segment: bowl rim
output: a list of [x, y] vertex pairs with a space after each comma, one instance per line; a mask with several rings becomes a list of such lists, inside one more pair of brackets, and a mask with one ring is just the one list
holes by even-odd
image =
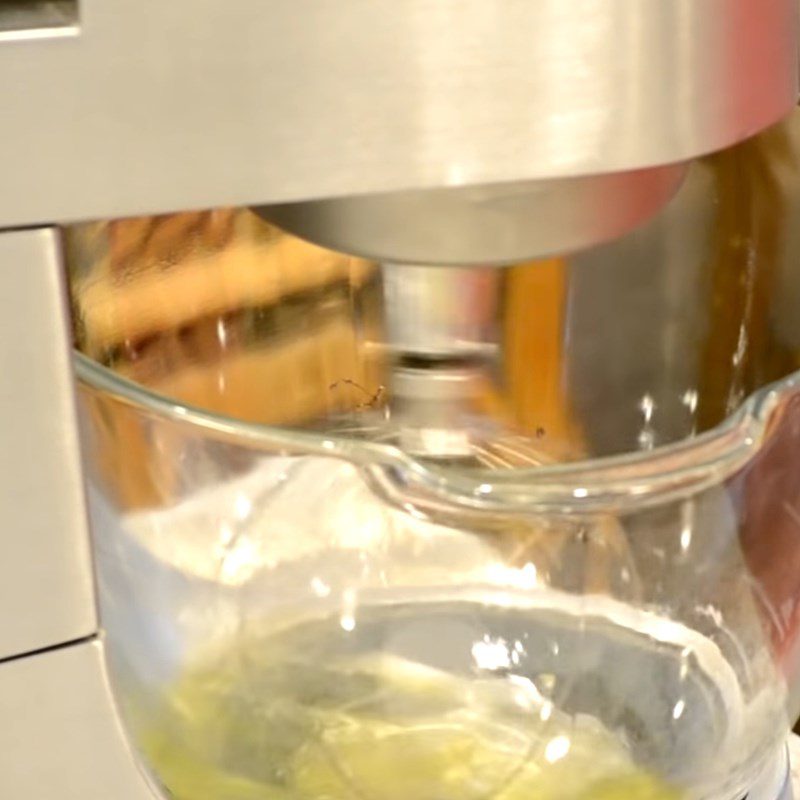
[[280, 455], [312, 455], [343, 459], [364, 470], [374, 487], [396, 504], [409, 510], [421, 507], [441, 509], [456, 506], [478, 512], [521, 511], [572, 514], [636, 508], [673, 501], [723, 483], [755, 456], [766, 438], [768, 422], [781, 399], [800, 387], [800, 370], [758, 389], [746, 398], [739, 408], [711, 430], [645, 451], [635, 451], [589, 459], [505, 470], [470, 469], [436, 466], [421, 461], [394, 445], [244, 421], [173, 400], [110, 370], [79, 351], [73, 349], [73, 361], [78, 384], [107, 395], [149, 417], [196, 428], [205, 436]]

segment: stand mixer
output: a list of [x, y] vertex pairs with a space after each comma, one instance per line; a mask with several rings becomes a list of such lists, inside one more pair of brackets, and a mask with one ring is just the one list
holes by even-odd
[[[792, 378], [771, 391], [762, 385], [791, 372], [788, 366], [741, 386], [730, 378], [725, 402], [702, 421], [659, 430], [652, 418], [662, 399], [610, 380], [611, 389], [636, 398], [636, 437], [615, 433], [613, 414], [580, 437], [520, 411], [507, 427], [486, 410], [485, 392], [511, 348], [502, 324], [536, 328], [546, 309], [514, 306], [521, 285], [565, 282], [559, 264], [508, 265], [570, 252], [584, 285], [569, 295], [568, 319], [602, 305], [590, 275], [613, 275], [623, 252], [664, 238], [710, 210], [691, 201], [705, 178], [694, 159], [739, 145], [790, 115], [797, 98], [796, 4], [790, 0], [539, 2], [271, 2], [117, 3], [83, 0], [0, 4], [0, 70], [4, 91], [0, 254], [4, 329], [2, 499], [11, 518], [0, 566], [0, 790], [19, 798], [183, 798], [154, 761], [130, 698], [183, 660], [188, 642], [225, 641], [262, 608], [263, 573], [276, 608], [301, 609], [310, 578], [314, 601], [337, 602], [337, 632], [378, 626], [363, 598], [399, 591], [480, 586], [483, 606], [541, 612], [540, 582], [564, 600], [545, 678], [533, 701], [542, 721], [556, 725], [542, 752], [554, 764], [579, 747], [558, 727], [562, 705], [573, 720], [598, 716], [586, 677], [619, 663], [606, 705], [616, 713], [633, 696], [661, 686], [673, 722], [654, 738], [663, 709], [657, 702], [633, 725], [621, 712], [613, 719], [659, 770], [683, 777], [697, 797], [748, 797], [772, 799], [787, 791], [786, 708], [796, 711], [794, 585], [755, 544], [766, 530], [786, 547], [785, 565], [793, 565], [792, 530], [772, 520], [771, 509], [793, 501], [791, 458], [796, 437]], [[167, 277], [176, 260], [128, 261], [123, 279], [111, 278], [111, 301], [88, 302], [120, 228], [77, 224], [219, 206], [249, 207], [282, 231], [353, 256], [339, 278], [352, 294], [380, 273], [381, 333], [373, 333], [369, 299], [353, 310], [359, 342], [379, 341], [385, 380], [364, 385], [349, 366], [326, 383], [352, 399], [271, 427], [196, 407], [176, 390], [147, 388], [140, 342], [161, 313], [178, 314], [179, 293], [133, 305], [122, 326], [118, 294], [150, 267]], [[295, 467], [305, 480], [264, 513], [291, 526], [270, 532], [280, 555], [257, 551], [229, 525], [250, 519], [259, 496]], [[729, 698], [745, 695], [748, 716], [715, 729], [695, 708], [719, 701], [715, 689], [686, 677], [721, 652]], [[593, 541], [620, 542], [641, 587], [612, 559], [622, 584], [591, 584], [587, 563], [609, 578], [600, 555], [562, 555]], [[684, 652], [677, 695], [661, 660], [624, 643], [630, 629]], [[512, 652], [493, 637], [468, 642], [480, 670], [514, 675]], [[335, 273], [341, 261], [258, 224], [301, 264]], [[83, 444], [79, 443], [65, 278], [68, 272], [78, 343]], [[517, 546], [509, 523], [571, 544], [545, 565], [537, 559], [548, 543]], [[595, 631], [596, 618], [616, 619], [624, 600], [637, 607], [636, 625]], [[231, 271], [202, 272], [211, 298], [232, 296]], [[216, 510], [210, 522], [181, 504], [209, 491]], [[216, 788], [219, 799], [268, 796], [241, 782]], [[476, 796], [497, 795], [522, 765], [512, 764], [498, 784], [477, 782]], [[681, 404], [693, 414], [706, 395], [682, 385]], [[429, 685], [445, 668], [441, 659], [411, 677]], [[309, 796], [342, 795], [341, 787], [305, 785]], [[320, 662], [330, 658], [315, 638], [302, 646]], [[195, 797], [213, 782], [197, 763]], [[143, 495], [126, 494], [133, 474], [145, 477]], [[318, 572], [279, 572], [307, 558]], [[296, 314], [327, 308], [314, 294]], [[406, 661], [422, 647], [419, 631], [403, 652]], [[561, 672], [564, 651], [582, 667]], [[774, 624], [762, 623], [763, 608], [779, 611]], [[733, 348], [734, 366], [745, 361], [745, 345]], [[720, 770], [699, 774], [715, 754]], [[443, 650], [466, 647], [456, 633]], [[285, 307], [267, 322], [281, 329]], [[210, 554], [215, 573], [196, 566]], [[387, 518], [400, 539], [384, 538]], [[225, 529], [224, 559], [215, 550]]]

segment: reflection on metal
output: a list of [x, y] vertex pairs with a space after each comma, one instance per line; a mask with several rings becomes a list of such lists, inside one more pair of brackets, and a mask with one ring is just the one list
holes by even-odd
[[69, 41], [41, 39], [0, 46], [0, 73], [3, 77], [3, 147], [0, 151], [0, 226], [75, 221], [231, 205], [276, 204], [333, 197], [598, 175], [682, 162], [745, 139], [790, 112], [797, 96], [796, 0], [604, 0], [587, 6], [585, 0], [489, 3], [472, 0], [365, 0], [300, 4], [295, 0], [226, 0], [223, 14], [218, 0], [150, 3], [81, 0], [82, 34]]
[[[365, 435], [390, 435], [386, 425], [402, 404], [394, 389], [406, 384], [394, 372], [399, 359], [476, 359], [477, 377], [463, 412], [506, 434], [533, 437], [532, 448], [545, 460], [561, 461], [660, 446], [708, 429], [723, 419], [726, 395], [736, 387], [742, 397], [794, 368], [797, 347], [784, 346], [772, 331], [785, 330], [794, 306], [781, 302], [796, 281], [786, 209], [799, 188], [790, 176], [798, 114], [782, 125], [733, 151], [695, 163], [679, 194], [650, 223], [619, 240], [564, 260], [538, 261], [503, 270], [382, 265], [337, 254], [282, 233], [247, 211], [224, 210], [83, 226], [68, 232], [71, 278], [80, 348], [116, 371], [179, 401], [251, 421]], [[746, 312], [751, 343], [735, 371], [732, 366], [739, 348], [737, 319]], [[748, 252], [759, 264], [754, 283], [735, 279]], [[725, 165], [738, 163], [753, 179], [743, 184]], [[771, 188], [775, 172], [785, 181], [779, 192]], [[770, 289], [774, 273], [781, 276], [781, 292]], [[714, 349], [703, 356], [703, 341]]]
[[258, 213], [293, 234], [334, 249], [377, 260], [421, 265], [506, 265], [528, 259], [578, 250], [617, 238], [649, 219], [672, 198], [686, 175], [686, 165], [678, 164], [637, 171], [562, 179], [409, 192], [355, 196], [257, 208]]
[[[727, 153], [697, 162], [674, 200], [648, 224], [617, 241], [559, 261], [538, 261], [502, 270], [382, 265], [337, 254], [282, 233], [249, 212], [227, 210], [83, 226], [69, 232], [71, 283], [81, 348], [113, 369], [179, 401], [256, 422], [333, 430], [352, 429], [383, 423], [392, 406], [393, 366], [399, 357], [478, 359], [484, 365], [469, 408], [509, 433], [535, 437], [535, 450], [558, 461], [660, 446], [708, 429], [725, 417], [730, 391], [741, 397], [794, 369], [800, 349], [779, 332], [792, 329], [793, 305], [783, 302], [797, 280], [788, 214], [800, 187], [792, 178], [799, 113], [775, 129]], [[750, 343], [735, 368], [742, 321]], [[747, 259], [755, 280], [737, 280]]]

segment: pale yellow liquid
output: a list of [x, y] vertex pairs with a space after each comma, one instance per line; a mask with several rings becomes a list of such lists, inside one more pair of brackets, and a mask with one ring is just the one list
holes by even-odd
[[[156, 715], [150, 714], [139, 740], [155, 776], [175, 800], [459, 800], [674, 800], [681, 793], [636, 761], [619, 731], [612, 733], [592, 714], [559, 709], [559, 697], [575, 694], [565, 677], [536, 669], [546, 664], [538, 651], [544, 640], [521, 632], [536, 629], [536, 618], [525, 613], [464, 602], [373, 606], [348, 615], [319, 616], [267, 635], [244, 630], [232, 644], [183, 674]], [[597, 698], [610, 718], [626, 720], [625, 698]], [[560, 654], [550, 652], [550, 663], [559, 663]]]

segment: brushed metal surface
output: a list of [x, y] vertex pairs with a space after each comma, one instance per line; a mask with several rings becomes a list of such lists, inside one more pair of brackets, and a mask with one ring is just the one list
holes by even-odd
[[333, 249], [377, 260], [410, 264], [467, 265], [503, 265], [532, 258], [580, 250], [621, 236], [653, 217], [675, 194], [686, 175], [686, 164], [672, 164], [640, 170], [583, 177], [364, 195], [259, 207], [255, 211], [289, 232]]
[[157, 800], [160, 796], [141, 772], [125, 736], [108, 680], [101, 642], [97, 640], [0, 665], [0, 709], [4, 718], [0, 728], [0, 797], [23, 800]]
[[57, 238], [52, 229], [6, 232], [0, 235], [0, 448], [0, 505], [4, 515], [0, 549], [0, 659], [88, 636], [97, 629], [90, 552], [76, 428], [70, 351]]
[[497, 306], [501, 292], [501, 275], [498, 271], [478, 268], [421, 267], [396, 264], [383, 264], [381, 270], [384, 302], [386, 346], [397, 354], [438, 358], [453, 358], [488, 355], [494, 350], [498, 337]]
[[796, 100], [796, 0], [500, 0], [347, 0], [191, 0], [82, 0], [79, 29], [54, 39], [22, 34], [0, 44], [0, 92], [2, 108], [0, 227], [233, 204], [275, 203], [352, 194], [596, 174], [683, 160], [743, 138], [786, 114]]

